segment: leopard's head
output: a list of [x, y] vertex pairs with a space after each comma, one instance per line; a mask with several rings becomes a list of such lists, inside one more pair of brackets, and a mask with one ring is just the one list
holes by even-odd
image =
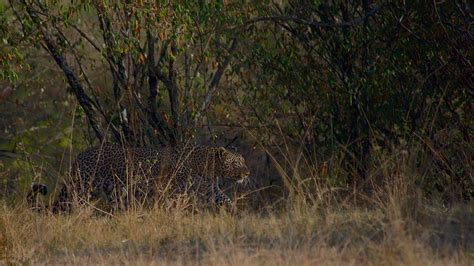
[[220, 168], [221, 176], [225, 178], [229, 178], [234, 180], [240, 183], [247, 183], [250, 173], [243, 156], [237, 153], [232, 152], [222, 147], [219, 148], [217, 148], [217, 156]]

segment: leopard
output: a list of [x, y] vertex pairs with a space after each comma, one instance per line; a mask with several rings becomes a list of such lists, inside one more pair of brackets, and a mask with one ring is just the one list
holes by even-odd
[[105, 205], [113, 211], [128, 207], [122, 204], [129, 202], [126, 198], [133, 194], [135, 200], [142, 202], [152, 198], [166, 190], [171, 192], [170, 195], [177, 195], [190, 194], [196, 196], [200, 201], [213, 206], [230, 206], [234, 203], [229, 196], [224, 193], [219, 184], [221, 179], [229, 179], [238, 184], [248, 183], [250, 173], [244, 157], [240, 154], [222, 147], [185, 144], [173, 146], [157, 147], [127, 147], [117, 144], [103, 144], [88, 149], [78, 154], [62, 187], [56, 200], [49, 206], [44, 206], [38, 203], [37, 194], [48, 195], [48, 188], [45, 184], [33, 183], [30, 190], [27, 194], [27, 202], [30, 208], [37, 210], [49, 209], [54, 213], [71, 211], [74, 202], [85, 204], [99, 200], [105, 201]]

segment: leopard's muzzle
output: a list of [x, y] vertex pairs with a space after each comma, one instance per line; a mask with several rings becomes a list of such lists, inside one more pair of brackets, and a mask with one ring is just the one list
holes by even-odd
[[240, 179], [236, 181], [239, 185], [246, 185], [250, 182], [249, 181], [250, 172], [247, 170], [241, 174]]

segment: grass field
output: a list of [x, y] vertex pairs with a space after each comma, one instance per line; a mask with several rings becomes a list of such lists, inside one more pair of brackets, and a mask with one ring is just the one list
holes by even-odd
[[407, 190], [401, 190], [395, 186], [388, 186], [384, 192], [384, 197], [374, 196], [365, 200], [366, 204], [354, 204], [349, 201], [328, 205], [324, 202], [306, 202], [296, 196], [293, 200], [289, 200], [280, 208], [263, 208], [258, 211], [241, 210], [232, 213], [225, 210], [214, 212], [190, 212], [178, 207], [168, 209], [159, 207], [146, 210], [121, 212], [112, 217], [97, 214], [86, 208], [67, 215], [38, 214], [29, 210], [22, 204], [15, 207], [3, 205], [0, 212], [0, 244], [1, 264], [17, 263], [38, 264], [150, 264], [275, 265], [323, 265], [327, 264], [412, 265], [471, 265], [474, 260], [474, 214], [468, 205], [452, 206], [448, 209], [441, 206], [434, 206], [409, 195]]
[[[291, 160], [292, 156], [286, 156], [290, 171], [275, 161], [276, 174], [281, 176], [283, 192], [271, 195], [271, 189], [258, 189], [242, 200], [232, 210], [224, 209], [213, 211], [192, 208], [183, 201], [166, 200], [156, 203], [155, 207], [137, 208], [109, 215], [98, 212], [89, 206], [78, 208], [71, 214], [38, 213], [28, 209], [21, 194], [16, 200], [2, 199], [0, 209], [0, 264], [139, 264], [270, 265], [472, 265], [474, 260], [474, 202], [444, 201], [439, 198], [427, 196], [418, 185], [427, 168], [410, 156], [421, 156], [419, 152], [402, 153], [382, 156], [373, 159], [374, 167], [369, 170], [368, 180], [373, 188], [366, 192], [362, 189], [350, 191], [324, 182], [330, 170], [318, 168], [302, 155], [298, 168]], [[344, 175], [339, 165], [335, 164], [332, 175]]]
[[[276, 155], [272, 155], [275, 174], [281, 179], [276, 190], [255, 185], [258, 174], [255, 170], [245, 198], [239, 198], [234, 208], [213, 211], [194, 208], [186, 203], [186, 198], [166, 198], [155, 203], [153, 207], [137, 207], [110, 215], [99, 212], [90, 206], [75, 209], [71, 214], [38, 213], [27, 208], [24, 195], [18, 194], [16, 199], [2, 198], [0, 209], [0, 264], [20, 263], [33, 264], [139, 264], [271, 265], [472, 265], [474, 260], [474, 201], [444, 200], [442, 196], [428, 195], [420, 185], [433, 165], [418, 158], [430, 158], [414, 148], [410, 152], [394, 149], [394, 154], [374, 153], [366, 182], [371, 189], [358, 188], [353, 190], [330, 184], [331, 176], [343, 176], [347, 174], [335, 159], [331, 169], [320, 167], [302, 154], [296, 157], [282, 151], [278, 160]], [[43, 203], [54, 198], [54, 192], [52, 198], [41, 197]], [[286, 165], [277, 162], [282, 160]]]

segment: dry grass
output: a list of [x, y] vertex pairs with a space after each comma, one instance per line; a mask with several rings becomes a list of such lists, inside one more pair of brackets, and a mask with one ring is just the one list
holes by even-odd
[[194, 264], [198, 263], [221, 265], [259, 264], [270, 265], [318, 264], [431, 265], [443, 264], [470, 265], [474, 258], [474, 216], [465, 207], [455, 208], [450, 211], [435, 210], [423, 207], [416, 209], [416, 217], [406, 216], [406, 206], [393, 197], [391, 202], [370, 208], [358, 208], [353, 206], [325, 207], [315, 207], [301, 204], [278, 211], [229, 213], [225, 211], [217, 213], [187, 213], [174, 209], [168, 211], [157, 208], [141, 212], [122, 212], [111, 218], [94, 214], [85, 209], [66, 215], [36, 214], [23, 207], [2, 207], [0, 218], [0, 254], [4, 263], [31, 263], [116, 264], [120, 263], [135, 264]]
[[[0, 263], [63, 264], [160, 264], [249, 265], [322, 265], [328, 264], [385, 265], [471, 265], [474, 260], [474, 216], [472, 204], [458, 204], [447, 207], [423, 197], [415, 184], [420, 172], [416, 163], [404, 152], [389, 156], [385, 155], [374, 161], [375, 167], [370, 170], [369, 180], [374, 188], [369, 195], [360, 192], [342, 196], [332, 187], [323, 183], [326, 172], [301, 157], [301, 167], [293, 167], [288, 170], [274, 162], [285, 183], [287, 195], [278, 200], [279, 204], [263, 206], [262, 200], [260, 208], [245, 208], [233, 213], [223, 210], [217, 212], [187, 211], [178, 205], [172, 208], [160, 206], [154, 208], [121, 212], [112, 217], [99, 214], [90, 209], [80, 208], [68, 215], [39, 214], [28, 210], [24, 204], [2, 203], [0, 211]], [[311, 176], [305, 180], [301, 176]]]

